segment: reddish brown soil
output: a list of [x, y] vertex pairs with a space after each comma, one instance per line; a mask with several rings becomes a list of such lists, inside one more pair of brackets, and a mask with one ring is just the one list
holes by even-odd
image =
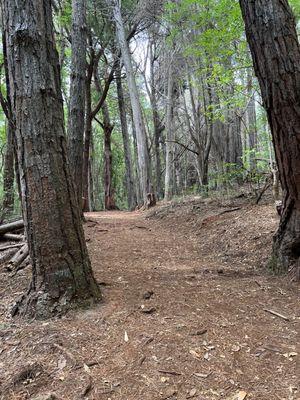
[[[14, 279], [2, 271], [0, 286], [0, 400], [39, 399], [38, 395], [52, 393], [59, 399], [131, 400], [188, 399], [202, 400], [225, 399], [243, 399], [246, 391], [248, 400], [299, 400], [299, 286], [290, 283], [287, 278], [271, 276], [264, 268], [271, 250], [271, 238], [278, 222], [272, 206], [265, 205], [259, 206], [194, 199], [180, 204], [172, 203], [146, 213], [108, 212], [88, 214], [86, 226], [86, 235], [96, 277], [102, 288], [104, 300], [102, 304], [87, 311], [72, 312], [63, 318], [46, 321], [31, 321], [13, 320], [8, 317], [9, 305], [26, 289], [30, 276], [30, 270], [21, 271]], [[289, 322], [263, 310], [270, 309], [288, 317]], [[150, 299], [143, 298], [147, 291], [154, 291]]]

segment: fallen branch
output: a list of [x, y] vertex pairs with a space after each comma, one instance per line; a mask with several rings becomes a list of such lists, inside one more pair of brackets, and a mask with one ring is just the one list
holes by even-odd
[[5, 234], [1, 236], [0, 235], [0, 240], [3, 241], [24, 241], [24, 235], [14, 234], [7, 233]]
[[27, 243], [23, 245], [23, 246], [11, 259], [6, 267], [6, 268], [8, 271], [12, 271], [18, 267], [25, 259], [28, 256], [29, 252], [28, 246]]
[[287, 317], [275, 311], [268, 309], [264, 309], [264, 311], [269, 313], [280, 318], [286, 320], [284, 321], [289, 321], [291, 320]]
[[7, 263], [11, 258], [13, 256], [17, 253], [18, 250], [15, 248], [14, 248], [7, 250], [0, 258], [0, 263], [1, 267], [2, 265]]
[[0, 246], [0, 251], [9, 250], [7, 249], [16, 248], [23, 246], [23, 243], [18, 243], [20, 244], [16, 244], [4, 246]]
[[183, 374], [174, 371], [158, 370], [159, 373], [163, 373], [163, 374], [176, 376], [180, 376]]
[[19, 220], [12, 222], [1, 225], [0, 226], [0, 235], [5, 235], [3, 234], [16, 230], [25, 228], [24, 227], [24, 221], [22, 220]]

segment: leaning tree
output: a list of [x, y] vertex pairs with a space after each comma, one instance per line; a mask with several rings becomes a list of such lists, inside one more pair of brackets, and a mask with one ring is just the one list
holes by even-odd
[[15, 126], [22, 197], [23, 212], [32, 265], [32, 281], [29, 290], [17, 304], [13, 311], [41, 318], [65, 311], [71, 307], [84, 306], [100, 299], [100, 291], [92, 272], [81, 223], [81, 216], [67, 160], [67, 156], [58, 54], [55, 48], [52, 19], [51, 0], [24, 1], [20, 0], [1, 0], [7, 49], [10, 91], [12, 108], [15, 116]]
[[300, 252], [300, 47], [297, 35], [295, 21], [293, 14], [287, 0], [239, 0], [245, 24], [247, 38], [252, 55], [255, 70], [260, 86], [263, 100], [271, 129], [283, 192], [283, 208], [279, 228], [274, 238], [273, 255], [273, 266], [277, 269], [287, 270], [294, 267], [298, 268]]

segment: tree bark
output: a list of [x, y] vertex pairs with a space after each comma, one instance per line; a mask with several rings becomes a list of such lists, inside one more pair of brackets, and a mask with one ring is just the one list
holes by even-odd
[[255, 70], [260, 86], [265, 109], [266, 109], [271, 130], [283, 193], [283, 206], [279, 228], [274, 238], [272, 265], [274, 269], [287, 271], [291, 267], [299, 263], [300, 249], [300, 68], [300, 47], [296, 31], [295, 20], [287, 0], [240, 0], [240, 4], [246, 28], [246, 33], [252, 56]]
[[172, 174], [173, 166], [174, 148], [173, 115], [173, 97], [174, 81], [173, 76], [172, 59], [169, 67], [168, 74], [167, 97], [166, 123], [166, 152], [165, 175], [165, 189], [164, 200], [167, 201], [171, 200], [173, 193], [173, 185]]
[[123, 142], [124, 152], [125, 165], [126, 177], [125, 176], [128, 205], [128, 209], [133, 210], [136, 208], [137, 204], [136, 192], [135, 192], [133, 171], [132, 166], [132, 160], [130, 148], [130, 143], [126, 113], [124, 93], [123, 88], [121, 74], [121, 70], [120, 61], [119, 61], [116, 73], [117, 92], [118, 98], [118, 103], [120, 118]]
[[12, 107], [15, 113], [19, 168], [21, 180], [22, 201], [24, 220], [32, 266], [32, 280], [29, 290], [16, 305], [12, 311], [13, 315], [17, 313], [43, 318], [65, 312], [72, 307], [85, 306], [101, 299], [100, 291], [92, 272], [81, 223], [81, 216], [77, 201], [67, 158], [65, 131], [58, 56], [54, 43], [51, 3], [49, 0], [36, 0], [32, 3], [21, 0], [2, 0], [7, 41], [9, 77]]
[[72, 28], [71, 32], [72, 54], [71, 64], [70, 87], [70, 97], [68, 121], [68, 153], [70, 162], [70, 166], [76, 190], [79, 205], [82, 206], [83, 150], [84, 128], [85, 109], [86, 67], [86, 44], [87, 40], [86, 31], [86, 7], [85, 0], [72, 0]]
[[[120, 48], [127, 75], [128, 85], [131, 102], [134, 123], [136, 132], [138, 152], [138, 160], [140, 176], [140, 182], [143, 199], [143, 206], [148, 207], [154, 205], [155, 201], [151, 179], [146, 131], [142, 115], [142, 111], [137, 87], [134, 76], [131, 57], [128, 44], [126, 38], [124, 26], [120, 8], [119, 0], [108, 0], [108, 4], [113, 6], [113, 13], [116, 29], [117, 41]], [[152, 200], [149, 202], [150, 197]]]
[[[15, 146], [14, 136], [15, 124], [13, 120], [13, 114], [11, 106], [10, 95], [10, 91], [9, 84], [7, 59], [6, 38], [6, 33], [4, 30], [2, 34], [2, 39], [3, 53], [5, 74], [6, 94], [7, 95], [6, 102], [7, 109], [6, 112], [7, 113], [6, 118], [7, 122], [6, 129], [6, 147], [4, 160], [3, 173], [3, 197], [2, 210], [1, 221], [6, 217], [10, 216], [14, 209], [14, 162], [16, 149]], [[19, 190], [19, 184], [18, 187]]]

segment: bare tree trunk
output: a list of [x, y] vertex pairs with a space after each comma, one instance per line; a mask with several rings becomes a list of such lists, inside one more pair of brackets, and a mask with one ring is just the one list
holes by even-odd
[[67, 158], [62, 96], [61, 91], [58, 55], [54, 46], [54, 41], [51, 4], [49, 0], [36, 0], [32, 3], [21, 0], [2, 0], [7, 36], [8, 62], [12, 107], [15, 113], [19, 168], [21, 180], [23, 213], [32, 265], [32, 280], [30, 288], [14, 308], [13, 314], [20, 313], [41, 318], [64, 312], [71, 307], [84, 306], [100, 299], [100, 291], [92, 272], [81, 223], [81, 218]]
[[274, 239], [272, 267], [277, 270], [283, 269], [285, 271], [299, 263], [300, 249], [300, 152], [299, 148], [300, 138], [300, 113], [299, 109], [300, 99], [299, 83], [300, 79], [300, 47], [297, 35], [294, 17], [287, 0], [274, 0], [270, 2], [263, 0], [240, 0], [243, 17], [245, 22], [247, 38], [253, 58], [255, 71], [259, 81], [263, 100], [267, 113], [273, 139], [282, 188], [284, 193], [283, 206], [279, 228]]
[[255, 152], [257, 149], [257, 128], [256, 117], [255, 100], [253, 88], [253, 81], [252, 72], [248, 71], [247, 84], [248, 88], [249, 101], [247, 109], [248, 131], [248, 136], [249, 150], [250, 152], [249, 157], [250, 171], [255, 170], [256, 168], [256, 156]]
[[172, 59], [168, 71], [167, 99], [166, 124], [166, 152], [165, 175], [165, 191], [164, 200], [168, 201], [172, 198], [173, 192], [172, 172], [173, 168], [174, 144], [173, 119], [173, 95], [174, 81], [173, 76]]
[[87, 40], [86, 33], [86, 7], [85, 0], [72, 0], [72, 28], [71, 32], [72, 46], [71, 74], [70, 79], [70, 97], [68, 123], [68, 153], [72, 175], [76, 189], [77, 197], [80, 208], [82, 204], [83, 152], [84, 124], [85, 110], [86, 66], [86, 44]]
[[128, 44], [126, 38], [124, 26], [120, 8], [119, 0], [108, 0], [108, 5], [113, 5], [113, 13], [116, 29], [117, 41], [120, 48], [127, 75], [128, 85], [132, 108], [137, 140], [138, 156], [140, 179], [144, 206], [149, 207], [155, 204], [155, 199], [151, 178], [149, 162], [149, 155], [148, 151], [146, 131], [142, 115], [142, 111], [137, 87], [134, 76], [131, 57]]
[[9, 215], [13, 212], [14, 208], [14, 166], [15, 150], [16, 152], [14, 137], [15, 124], [13, 120], [13, 114], [11, 106], [10, 95], [10, 91], [8, 73], [7, 57], [6, 44], [6, 33], [4, 30], [2, 34], [2, 39], [3, 53], [5, 74], [6, 90], [7, 97], [6, 102], [7, 108], [6, 113], [7, 113], [6, 117], [7, 121], [6, 128], [6, 147], [4, 160], [3, 175], [3, 196], [2, 211], [1, 220]]
[[123, 139], [124, 155], [125, 162], [126, 180], [125, 178], [128, 203], [129, 210], [133, 210], [137, 207], [137, 202], [136, 193], [134, 185], [134, 178], [132, 170], [132, 165], [128, 127], [126, 114], [125, 103], [123, 88], [121, 75], [121, 71], [120, 62], [119, 62], [116, 73], [117, 92], [118, 96], [118, 102], [120, 118], [122, 134]]
[[111, 141], [111, 137], [113, 129], [113, 125], [111, 124], [110, 119], [108, 108], [106, 102], [104, 102], [102, 108], [103, 120], [104, 142], [104, 189], [105, 195], [104, 204], [106, 210], [114, 210], [117, 208], [115, 203], [114, 194], [115, 191], [113, 185], [112, 157]]

